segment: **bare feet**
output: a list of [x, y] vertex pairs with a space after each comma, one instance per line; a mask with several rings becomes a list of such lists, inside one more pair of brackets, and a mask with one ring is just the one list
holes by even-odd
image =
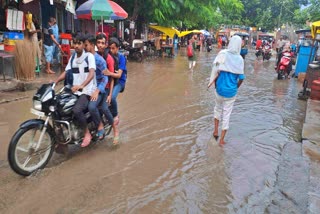
[[219, 143], [221, 145], [225, 145], [227, 143], [223, 140], [220, 140]]
[[47, 74], [55, 74], [55, 72], [50, 69], [51, 70], [46, 70]]
[[90, 145], [92, 137], [90, 133], [88, 134], [86, 134], [81, 145], [82, 148], [83, 146], [83, 148], [88, 146], [89, 145]]

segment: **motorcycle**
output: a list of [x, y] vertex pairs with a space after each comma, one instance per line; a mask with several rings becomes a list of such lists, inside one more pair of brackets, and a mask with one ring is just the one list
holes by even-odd
[[257, 58], [263, 54], [262, 47], [260, 46], [257, 50], [256, 48], [256, 53], [255, 54]]
[[[85, 130], [81, 129], [76, 120], [74, 119], [72, 110], [78, 98], [71, 90], [71, 86], [65, 86], [56, 94], [54, 90], [56, 84], [45, 84], [41, 86], [33, 97], [33, 106], [30, 112], [39, 118], [28, 120], [22, 123], [11, 139], [8, 150], [8, 158], [9, 164], [13, 171], [22, 176], [28, 176], [37, 170], [42, 169], [46, 166], [50, 159], [56, 146], [73, 144], [80, 145], [84, 136]], [[98, 137], [96, 137], [96, 127], [92, 120], [89, 112], [87, 111], [86, 116], [88, 123], [88, 127], [92, 136], [92, 143], [96, 143], [98, 141]], [[108, 135], [111, 131], [112, 127], [107, 122], [104, 116], [102, 116], [103, 123], [104, 123], [105, 135]]]
[[124, 49], [122, 50], [127, 51], [127, 59], [129, 60], [133, 60], [138, 62], [142, 62], [143, 58], [143, 47], [139, 47], [135, 48], [130, 46], [129, 43], [125, 42], [122, 42], [120, 49]]
[[266, 60], [270, 60], [270, 59], [272, 55], [271, 50], [271, 46], [267, 44], [265, 45], [264, 46], [262, 50], [262, 52], [263, 62], [266, 58]]
[[276, 70], [278, 74], [277, 77], [278, 80], [289, 78], [288, 77], [292, 69], [292, 66], [291, 61], [292, 57], [291, 53], [287, 52], [283, 52], [279, 63], [278, 64]]

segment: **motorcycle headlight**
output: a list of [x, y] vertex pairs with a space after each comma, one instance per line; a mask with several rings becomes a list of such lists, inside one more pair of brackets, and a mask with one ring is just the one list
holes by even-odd
[[42, 110], [42, 105], [41, 101], [35, 100], [33, 102], [33, 108], [40, 111]]

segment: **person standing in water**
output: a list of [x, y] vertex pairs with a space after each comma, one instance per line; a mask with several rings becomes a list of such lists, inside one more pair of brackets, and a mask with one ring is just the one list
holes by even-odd
[[197, 35], [193, 35], [191, 39], [189, 41], [189, 46], [191, 43], [192, 47], [193, 54], [192, 56], [188, 56], [189, 66], [189, 68], [192, 72], [196, 64], [196, 53], [195, 55], [196, 49]]
[[[224, 138], [229, 128], [229, 123], [230, 117], [236, 97], [238, 90], [242, 83], [245, 78], [244, 71], [244, 63], [243, 59], [240, 54], [241, 49], [242, 39], [238, 36], [233, 36], [231, 39], [227, 49], [220, 51], [214, 61], [214, 67], [212, 71], [208, 88], [215, 84], [216, 88], [215, 92], [216, 100], [215, 98], [214, 119], [214, 129], [213, 136], [217, 141], [219, 137], [219, 144], [225, 144]], [[220, 139], [218, 134], [219, 122], [222, 121], [222, 129]]]

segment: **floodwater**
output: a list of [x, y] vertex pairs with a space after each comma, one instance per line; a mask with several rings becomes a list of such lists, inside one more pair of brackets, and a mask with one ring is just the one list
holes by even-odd
[[67, 157], [55, 154], [47, 167], [27, 178], [20, 177], [9, 168], [6, 158], [8, 142], [20, 123], [33, 116], [29, 113], [33, 91], [24, 94], [30, 98], [0, 105], [0, 213], [241, 213], [252, 210], [263, 213], [270, 203], [268, 199], [276, 180], [279, 159], [283, 146], [289, 142], [299, 142], [305, 111], [306, 103], [296, 99], [301, 86], [295, 79], [278, 81], [273, 69], [274, 61], [267, 62], [257, 61], [252, 53], [245, 59], [245, 73], [247, 78], [241, 87], [233, 111], [225, 145], [221, 147], [212, 139], [214, 98], [213, 90], [206, 90], [212, 62], [217, 53], [200, 52], [198, 63], [193, 73], [188, 70], [185, 51], [181, 51], [175, 58], [148, 60], [141, 64], [132, 62], [128, 63], [128, 82], [124, 93], [119, 96], [120, 114], [121, 145], [116, 149], [111, 148], [112, 137], [107, 138], [104, 142], [85, 149], [73, 148]]

